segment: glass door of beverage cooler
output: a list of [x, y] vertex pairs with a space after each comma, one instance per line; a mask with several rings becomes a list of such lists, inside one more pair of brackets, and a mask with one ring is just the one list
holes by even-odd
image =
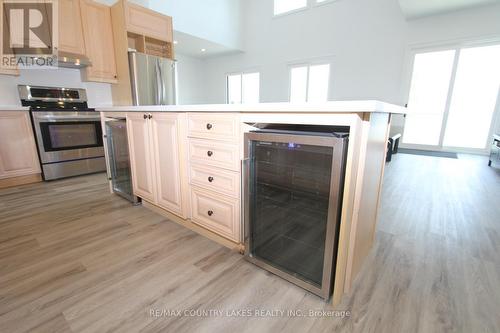
[[246, 258], [253, 263], [298, 285], [326, 299], [331, 295], [335, 265], [343, 183], [345, 146], [348, 139], [328, 134], [324, 136], [311, 133], [277, 133], [256, 131], [246, 134], [245, 157], [245, 250]]
[[137, 203], [137, 199], [133, 194], [128, 144], [126, 120], [112, 120], [106, 122], [106, 130], [107, 146], [112, 187], [114, 192], [119, 195], [134, 203]]

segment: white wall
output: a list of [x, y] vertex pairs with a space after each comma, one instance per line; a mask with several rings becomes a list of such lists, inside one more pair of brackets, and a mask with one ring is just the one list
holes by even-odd
[[208, 103], [224, 103], [224, 79], [227, 72], [246, 70], [255, 70], [261, 72], [261, 102], [273, 102], [288, 101], [289, 64], [304, 61], [324, 60], [331, 63], [331, 81], [329, 99], [379, 99], [397, 103], [401, 102], [399, 83], [403, 63], [406, 40], [406, 25], [396, 0], [341, 0], [280, 17], [273, 17], [273, 0], [254, 0], [244, 2], [244, 54], [228, 56], [207, 60], [207, 75]]
[[176, 53], [178, 77], [178, 104], [203, 104], [206, 100], [205, 73], [205, 62], [200, 59], [177, 53]]
[[89, 106], [93, 107], [98, 106], [108, 106], [112, 104], [111, 89], [109, 84], [101, 83], [82, 82], [79, 69], [31, 69], [29, 70], [20, 70], [20, 76], [14, 76], [0, 75], [0, 105], [20, 105], [20, 102], [17, 89], [17, 84], [24, 84], [61, 87], [78, 88], [85, 88], [87, 91]]
[[[241, 0], [149, 0], [149, 8], [173, 17], [173, 21], [174, 29], [197, 37], [202, 38], [232, 48], [237, 49], [241, 48]], [[249, 2], [248, 0], [243, 1]]]

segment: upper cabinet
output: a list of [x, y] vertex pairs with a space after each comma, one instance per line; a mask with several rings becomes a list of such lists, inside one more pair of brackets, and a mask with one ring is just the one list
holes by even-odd
[[80, 0], [58, 0], [59, 20], [59, 45], [58, 47], [59, 51], [80, 55], [85, 55], [86, 53], [83, 32], [80, 5]]
[[165, 58], [174, 59], [173, 36], [172, 18], [124, 0], [120, 0], [111, 7], [111, 13], [113, 25], [113, 31], [116, 55], [116, 62], [118, 79], [117, 83], [112, 86], [113, 105], [133, 105], [128, 56], [128, 50], [132, 49], [138, 52]]
[[113, 34], [111, 19], [111, 14], [110, 7], [88, 0], [80, 0], [81, 14], [84, 39], [87, 53], [92, 65], [86, 68], [84, 77], [88, 81], [92, 81], [113, 83], [117, 83], [117, 71], [116, 67]]
[[126, 3], [124, 8], [125, 10], [125, 19], [127, 31], [140, 35], [157, 39], [162, 41], [171, 42], [173, 41], [172, 18], [161, 14], [149, 9], [130, 3]]

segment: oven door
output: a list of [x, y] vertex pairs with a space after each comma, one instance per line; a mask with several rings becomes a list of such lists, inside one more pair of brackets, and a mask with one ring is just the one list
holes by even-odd
[[104, 152], [101, 125], [99, 113], [93, 112], [77, 112], [66, 111], [62, 112], [32, 112], [37, 141], [38, 148], [40, 155], [41, 163], [50, 163], [82, 159], [100, 157], [104, 156]]

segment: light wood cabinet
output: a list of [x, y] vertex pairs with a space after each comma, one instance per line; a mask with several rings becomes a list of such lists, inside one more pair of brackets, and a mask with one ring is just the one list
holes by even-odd
[[236, 243], [241, 243], [241, 229], [240, 206], [241, 201], [240, 188], [241, 175], [240, 170], [240, 147], [242, 143], [240, 139], [240, 124], [239, 115], [235, 114], [209, 113], [188, 113], [187, 122], [189, 157], [191, 208], [191, 218], [193, 222]]
[[127, 113], [127, 124], [130, 154], [131, 158], [132, 180], [134, 194], [166, 210], [183, 218], [187, 215], [188, 192], [185, 171], [186, 167], [183, 132], [184, 115], [173, 113], [160, 114], [156, 113], [131, 113]]
[[173, 30], [171, 17], [159, 13], [132, 3], [126, 0], [118, 0], [111, 8], [111, 13], [113, 28], [114, 46], [116, 54], [117, 82], [111, 86], [113, 105], [132, 105], [133, 101], [128, 56], [128, 50], [133, 49], [138, 52], [168, 58], [174, 60]]
[[149, 9], [129, 2], [127, 2], [125, 6], [125, 14], [126, 30], [137, 34], [154, 38], [162, 41], [171, 42], [173, 41], [172, 18]]
[[134, 194], [146, 200], [154, 202], [156, 197], [155, 188], [155, 174], [153, 156], [153, 151], [151, 141], [151, 128], [148, 120], [144, 113], [127, 113], [127, 124], [129, 148], [130, 153], [132, 177], [132, 182]]
[[87, 81], [117, 83], [117, 73], [115, 57], [113, 34], [111, 19], [111, 12], [110, 7], [100, 4], [90, 0], [80, 0], [81, 13], [84, 39], [87, 55], [93, 64], [85, 69], [84, 78]]
[[219, 192], [232, 197], [239, 198], [240, 192], [240, 173], [221, 169], [221, 168], [210, 167], [203, 165], [191, 164], [190, 169], [190, 182], [194, 185], [209, 190]]
[[0, 111], [0, 179], [24, 176], [34, 174], [40, 174], [41, 172], [34, 138], [28, 111]]
[[235, 144], [215, 141], [214, 140], [194, 139], [189, 139], [189, 155], [190, 161], [209, 166], [217, 167], [235, 171], [239, 171], [240, 165], [239, 146]]
[[192, 187], [191, 190], [192, 216], [193, 221], [198, 224], [233, 241], [238, 242], [240, 238], [240, 224], [235, 222], [239, 221], [239, 199], [222, 196], [215, 192], [206, 191], [196, 187]]
[[199, 114], [190, 114], [188, 118], [188, 133], [190, 137], [209, 139], [234, 142], [238, 139], [239, 127], [239, 120], [238, 116], [229, 114], [213, 113], [201, 113]]
[[58, 0], [59, 22], [59, 30], [58, 51], [81, 55], [85, 55], [86, 53], [82, 24], [80, 4], [80, 0]]
[[180, 123], [178, 114], [161, 113], [163, 114], [153, 114], [151, 121], [154, 152], [154, 158], [156, 169], [156, 173], [157, 195], [156, 202], [159, 206], [180, 216], [186, 216], [185, 205], [182, 204], [187, 200], [183, 199], [183, 193], [181, 168], [186, 170], [186, 166], [182, 162], [183, 160], [182, 139], [179, 135], [180, 131]]

